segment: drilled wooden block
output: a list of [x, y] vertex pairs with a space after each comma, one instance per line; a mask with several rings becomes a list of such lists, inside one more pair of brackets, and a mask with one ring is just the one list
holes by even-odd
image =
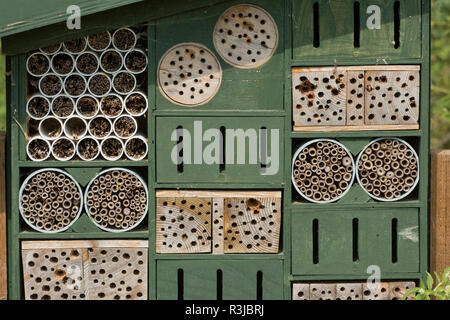
[[292, 295], [292, 300], [310, 300], [310, 284], [304, 283], [295, 283], [293, 284]]
[[22, 258], [24, 278], [25, 299], [29, 300], [40, 299], [63, 300], [100, 300], [121, 299], [126, 300], [147, 299], [147, 242], [131, 240], [87, 240], [85, 241], [27, 241], [22, 243]]
[[310, 286], [310, 300], [335, 300], [336, 298], [336, 284], [332, 283], [312, 283]]
[[347, 96], [346, 81], [346, 74], [345, 70], [338, 68], [322, 68], [319, 70], [309, 71], [305, 69], [293, 74], [292, 83], [293, 81], [293, 118], [295, 126], [333, 126], [346, 124], [346, 100]]
[[212, 224], [213, 232], [213, 254], [224, 254], [224, 198], [214, 198], [212, 202], [213, 204], [213, 226]]
[[347, 119], [346, 124], [353, 126], [359, 126], [364, 125], [364, 108], [365, 102], [364, 98], [365, 94], [364, 79], [364, 73], [363, 69], [358, 71], [349, 71], [347, 75], [348, 84], [347, 85]]
[[224, 226], [225, 230], [224, 249], [224, 253], [277, 253], [279, 245], [280, 226], [281, 218], [281, 198], [238, 198], [226, 199], [224, 200]]
[[369, 125], [400, 124], [414, 124], [418, 122], [419, 116], [420, 71], [367, 71], [365, 75], [365, 85], [366, 89], [365, 100], [365, 123]]
[[337, 283], [336, 286], [336, 300], [362, 300], [362, 284], [360, 283]]
[[211, 246], [212, 198], [169, 197], [171, 198], [157, 198], [156, 245], [156, 253], [207, 253], [211, 252]]
[[401, 300], [406, 292], [410, 289], [416, 287], [415, 283], [413, 282], [390, 282], [389, 285], [390, 290], [388, 291], [390, 292], [389, 299], [392, 300]]
[[390, 295], [389, 290], [389, 283], [384, 282], [380, 282], [379, 286], [375, 286], [375, 284], [371, 284], [376, 287], [372, 289], [368, 287], [367, 283], [363, 283], [363, 300], [388, 300]]

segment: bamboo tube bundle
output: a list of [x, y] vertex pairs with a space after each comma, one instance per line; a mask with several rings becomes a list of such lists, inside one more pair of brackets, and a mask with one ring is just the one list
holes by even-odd
[[148, 191], [144, 180], [135, 173], [127, 169], [121, 168], [112, 168], [99, 173], [89, 184], [86, 190], [85, 199], [85, 209], [92, 221], [100, 228], [106, 231], [113, 232], [122, 232], [132, 230], [143, 221], [147, 213], [148, 207]]
[[365, 191], [373, 198], [380, 201], [397, 201], [406, 197], [413, 191], [419, 180], [418, 167], [418, 157], [415, 151], [408, 143], [401, 139], [395, 138], [380, 138], [373, 141], [365, 147], [358, 157], [357, 162], [358, 171], [357, 176], [358, 181]]
[[37, 171], [28, 176], [22, 185], [19, 194], [19, 206], [22, 217], [29, 226], [38, 231], [48, 233], [60, 232], [68, 229], [78, 218], [81, 212], [83, 199], [81, 187], [78, 184], [68, 173], [58, 169], [49, 169], [45, 168]]
[[325, 139], [317, 139], [309, 142], [300, 147], [294, 155], [292, 169], [292, 181], [298, 193], [309, 201], [319, 203], [327, 203], [335, 201], [344, 196], [350, 188], [353, 182], [355, 174], [355, 166], [352, 155], [343, 145], [336, 141]]

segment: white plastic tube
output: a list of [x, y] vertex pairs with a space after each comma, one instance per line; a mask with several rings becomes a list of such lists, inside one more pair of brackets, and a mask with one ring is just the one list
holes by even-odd
[[[105, 138], [107, 139], [102, 140], [100, 148], [101, 150], [101, 154], [103, 158], [109, 161], [114, 161], [118, 160], [122, 157], [124, 150], [123, 151], [124, 147], [122, 140], [118, 139], [120, 138], [109, 136], [111, 137]], [[119, 151], [117, 156], [112, 156], [107, 154], [107, 152], [105, 152], [105, 147], [109, 144], [111, 140], [117, 141], [120, 146], [118, 151]]]
[[[71, 73], [71, 74], [67, 76], [64, 80], [64, 91], [67, 95], [71, 97], [76, 98], [81, 96], [86, 92], [88, 84], [85, 76], [82, 75], [77, 73]], [[75, 78], [81, 79], [82, 82], [84, 87], [82, 92], [78, 94], [76, 94], [70, 93], [67, 87], [68, 85], [68, 80]]]
[[[85, 137], [79, 140], [76, 147], [76, 152], [78, 157], [84, 161], [90, 161], [94, 160], [99, 156], [100, 152], [100, 145], [99, 140], [89, 136], [85, 136]], [[92, 142], [96, 147], [97, 150], [95, 156], [94, 156], [90, 158], [84, 157], [81, 152], [80, 149], [83, 144], [87, 142], [88, 141], [92, 141]]]
[[[27, 154], [30, 160], [37, 162], [40, 162], [46, 160], [50, 157], [51, 153], [51, 146], [48, 140], [45, 139], [39, 136], [34, 136], [36, 137], [31, 138], [27, 144], [26, 149]], [[34, 144], [32, 143], [36, 141], [43, 141], [41, 142], [48, 146], [48, 150], [45, 156], [41, 158], [37, 158], [33, 156], [30, 150], [30, 147]]]
[[[97, 139], [102, 140], [108, 138], [111, 134], [113, 130], [113, 125], [111, 121], [111, 120], [104, 116], [97, 116], [89, 120], [88, 127], [89, 134]], [[96, 124], [94, 123], [100, 119], [105, 119], [109, 124], [109, 129], [105, 134], [104, 136], [101, 136], [95, 133], [93, 129], [93, 124]]]
[[[110, 49], [103, 52], [102, 53], [99, 59], [99, 63], [100, 67], [104, 72], [113, 74], [113, 73], [117, 72], [123, 68], [124, 64], [124, 59], [120, 51], [114, 49]], [[113, 70], [109, 70], [105, 67], [104, 63], [104, 59], [106, 59], [106, 56], [111, 53], [114, 54], [119, 57], [120, 61], [120, 66], [117, 68]]]
[[[134, 74], [139, 74], [145, 71], [147, 67], [148, 61], [147, 56], [144, 51], [143, 51], [139, 49], [133, 49], [129, 51], [128, 51], [125, 56], [124, 59], [124, 66], [127, 71]], [[145, 65], [143, 69], [141, 70], [135, 71], [131, 70], [127, 64], [127, 59], [129, 56], [135, 52], [137, 52], [142, 54], [145, 60]]]
[[100, 32], [107, 34], [108, 39], [108, 43], [105, 47], [101, 48], [95, 48], [90, 42], [90, 38], [95, 35], [92, 35], [88, 36], [87, 38], [88, 46], [91, 50], [96, 51], [103, 51], [107, 49], [111, 44], [112, 39], [111, 35], [109, 31]]
[[[147, 139], [142, 136], [138, 135], [140, 136], [135, 136], [130, 138], [126, 140], [125, 144], [124, 149], [125, 154], [128, 159], [134, 161], [138, 161], [142, 160], [147, 156], [148, 152], [148, 146]], [[137, 140], [142, 141], [145, 146], [145, 153], [139, 157], [134, 157], [128, 153], [127, 149], [128, 149], [129, 144], [133, 142], [133, 140]]]
[[[27, 115], [31, 118], [35, 120], [41, 120], [48, 116], [51, 110], [51, 104], [50, 100], [46, 97], [40, 94], [35, 94], [27, 101], [26, 110]], [[30, 112], [29, 106], [31, 102], [35, 99], [39, 99], [37, 98], [42, 98], [47, 104], [47, 110], [46, 114], [40, 117], [35, 116], [32, 112]]]
[[[115, 31], [112, 36], [112, 44], [115, 49], [120, 51], [122, 52], [126, 52], [134, 48], [136, 44], [137, 40], [137, 37], [135, 33], [132, 29], [128, 28], [120, 28]], [[119, 32], [124, 32], [122, 31], [127, 31], [131, 32], [134, 38], [134, 40], [133, 45], [126, 49], [125, 50], [123, 49], [118, 48], [116, 44], [116, 38]]]
[[[98, 72], [94, 74], [89, 78], [87, 86], [90, 94], [98, 98], [100, 98], [110, 93], [110, 92], [112, 88], [112, 83], [111, 79], [107, 74]], [[98, 76], [102, 76], [106, 78], [108, 82], [109, 86], [107, 90], [106, 89], [104, 93], [96, 93], [91, 90], [91, 82], [95, 80]]]
[[[99, 112], [99, 102], [97, 98], [92, 95], [88, 94], [84, 94], [78, 98], [76, 104], [76, 112], [81, 118], [86, 119], [91, 119], [95, 117]], [[95, 111], [93, 114], [89, 115], [87, 115], [81, 111], [81, 109], [80, 105], [83, 100], [84, 99], [92, 99], [93, 102], [94, 100], [95, 107]]]
[[[66, 119], [73, 115], [73, 114], [75, 110], [75, 103], [74, 99], [69, 96], [63, 95], [59, 95], [53, 99], [51, 103], [51, 111], [54, 116], [59, 119]], [[55, 101], [62, 98], [66, 98], [70, 100], [72, 105], [72, 110], [70, 114], [66, 116], [62, 116], [57, 114], [55, 111]]]
[[[117, 117], [114, 121], [113, 126], [113, 130], [114, 134], [120, 138], [125, 139], [127, 139], [133, 137], [136, 133], [138, 128], [137, 121], [132, 117], [128, 115], [124, 115]], [[133, 129], [132, 133], [126, 135], [120, 134], [121, 133], [117, 130], [116, 125], [122, 121], [124, 120], [122, 119], [128, 119], [132, 122], [134, 126], [134, 131]]]
[[[127, 113], [135, 117], [138, 117], [143, 115], [147, 112], [148, 106], [148, 100], [145, 94], [141, 92], [137, 91], [129, 93], [125, 98], [124, 102], [124, 106]], [[133, 98], [133, 96], [142, 96], [145, 101], [145, 107], [142, 111], [138, 113], [132, 112], [127, 104], [128, 102], [129, 104], [129, 100]]]
[[[36, 52], [32, 54], [27, 58], [26, 65], [27, 72], [31, 75], [36, 77], [40, 77], [43, 76], [49, 72], [51, 68], [51, 61], [48, 56], [48, 55], [41, 52]], [[38, 56], [46, 60], [48, 64], [48, 67], [46, 71], [40, 74], [33, 73], [30, 69], [29, 62], [30, 64], [30, 59], [31, 59]]]
[[[72, 140], [65, 137], [60, 137], [53, 142], [52, 147], [52, 155], [56, 160], [61, 161], [66, 161], [70, 160], [75, 156], [76, 152], [76, 146], [74, 142]], [[72, 148], [73, 152], [67, 157], [60, 157], [55, 151], [58, 144], [59, 143], [61, 143], [61, 141], [65, 141], [72, 145]]]
[[[113, 87], [116, 92], [120, 94], [127, 94], [134, 91], [136, 87], [137, 83], [135, 75], [129, 72], [125, 71], [122, 71], [118, 72], [113, 75], [112, 84]], [[118, 88], [116, 88], [115, 82], [118, 76], [122, 75], [123, 74], [127, 74], [131, 76], [133, 80], [133, 85], [131, 89], [125, 92], [123, 91], [118, 90]]]
[[[74, 57], [70, 53], [64, 52], [59, 52], [51, 57], [51, 68], [55, 74], [59, 75], [60, 76], [65, 76], [73, 72], [75, 65], [75, 61]], [[55, 66], [55, 62], [60, 56], [64, 56], [62, 55], [69, 57], [71, 61], [71, 67], [70, 71], [63, 73], [58, 71], [56, 67]]]
[[[120, 95], [113, 93], [111, 93], [106, 96], [103, 97], [100, 101], [100, 110], [103, 115], [109, 118], [115, 118], [119, 116], [123, 113], [124, 107], [124, 103], [123, 99]], [[104, 105], [106, 100], [112, 96], [120, 100], [120, 111], [117, 112], [113, 114], [109, 114], [106, 112], [105, 111], [105, 107]]]
[[88, 132], [86, 120], [76, 116], [72, 116], [67, 119], [64, 124], [64, 132], [66, 136], [67, 137], [75, 140], [82, 139], [87, 133]]
[[[97, 72], [99, 68], [100, 62], [98, 55], [93, 52], [88, 51], [84, 51], [84, 52], [78, 55], [75, 61], [75, 70], [82, 75], [87, 76], [89, 76]], [[89, 55], [93, 57], [96, 62], [96, 66], [94, 71], [89, 73], [81, 72], [83, 71], [79, 69], [78, 64], [79, 60], [85, 55]]]
[[[40, 78], [38, 86], [39, 88], [40, 93], [44, 96], [48, 98], [51, 98], [59, 94], [60, 94], [63, 89], [63, 82], [61, 78], [61, 77], [54, 73], [47, 73], [46, 75]], [[49, 77], [55, 77], [59, 83], [59, 91], [57, 91], [54, 93], [46, 93], [42, 88], [42, 84], [46, 82], [44, 81], [47, 81]]]
[[[39, 123], [38, 130], [41, 137], [47, 140], [55, 140], [61, 136], [63, 132], [63, 122], [59, 119], [55, 117], [51, 116], [47, 117]], [[57, 134], [54, 133], [57, 132]]]

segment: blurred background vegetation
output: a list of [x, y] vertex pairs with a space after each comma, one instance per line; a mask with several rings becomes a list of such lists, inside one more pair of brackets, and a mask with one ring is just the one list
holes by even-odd
[[[450, 0], [432, 0], [432, 42], [431, 69], [432, 73], [431, 102], [431, 143], [433, 148], [445, 148], [450, 149]], [[6, 129], [5, 120], [5, 108], [6, 104], [5, 93], [5, 60], [3, 56], [0, 56], [0, 130]]]

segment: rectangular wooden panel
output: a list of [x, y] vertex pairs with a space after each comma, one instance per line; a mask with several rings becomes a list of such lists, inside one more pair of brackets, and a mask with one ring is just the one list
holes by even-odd
[[135, 241], [131, 240], [111, 241], [105, 240], [95, 241], [86, 240], [82, 241], [27, 241], [22, 243], [22, 257], [23, 275], [26, 300], [46, 299], [57, 300], [142, 300], [147, 299], [147, 251], [148, 245], [147, 241]]
[[430, 270], [441, 275], [446, 267], [450, 267], [450, 199], [449, 195], [450, 181], [450, 150], [436, 151], [432, 152], [431, 163], [431, 203], [430, 226]]
[[297, 275], [318, 274], [366, 274], [366, 270], [369, 265], [377, 264], [385, 272], [419, 272], [419, 262], [417, 258], [419, 250], [418, 221], [418, 209], [392, 209], [388, 210], [370, 209], [365, 211], [358, 210], [348, 211], [331, 211], [294, 213], [292, 217], [292, 272]]
[[420, 84], [420, 66], [354, 66], [347, 67], [293, 68], [292, 81], [293, 111], [294, 131], [327, 131], [334, 130], [341, 131], [352, 130], [388, 130], [417, 129], [419, 124]]
[[182, 299], [187, 300], [213, 300], [219, 298], [226, 300], [244, 300], [269, 299], [276, 300], [283, 299], [283, 261], [251, 260], [176, 260], [158, 260], [157, 265], [157, 299], [166, 300]]
[[[393, 57], [410, 58], [420, 58], [422, 54], [421, 41], [421, 2], [417, 0], [400, 0], [398, 10], [395, 6], [395, 0], [367, 0], [359, 1], [360, 5], [359, 10], [354, 6], [355, 1], [349, 0], [336, 0], [332, 1], [316, 0], [293, 0], [293, 23], [292, 27], [293, 41], [292, 50], [294, 60], [328, 58], [336, 59], [349, 58], [371, 58], [382, 61]], [[355, 24], [356, 20], [360, 26]]]

